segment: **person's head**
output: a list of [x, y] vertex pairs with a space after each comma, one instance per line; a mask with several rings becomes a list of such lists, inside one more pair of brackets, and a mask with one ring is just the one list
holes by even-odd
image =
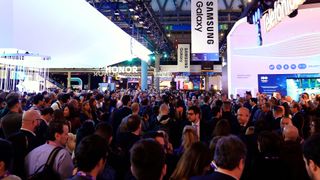
[[89, 100], [89, 104], [91, 108], [91, 109], [95, 109], [97, 105], [97, 100], [94, 98], [90, 98]]
[[304, 142], [303, 147], [303, 153], [305, 165], [309, 176], [311, 179], [312, 180], [316, 180], [320, 179], [320, 138], [320, 134], [317, 134], [310, 137]]
[[273, 132], [267, 131], [262, 131], [258, 136], [257, 141], [258, 149], [261, 154], [265, 156], [274, 157], [278, 157], [280, 152], [282, 141], [281, 136]]
[[[231, 102], [227, 101], [225, 101], [224, 103], [223, 101], [222, 108], [223, 112], [230, 112], [231, 110], [231, 106], [232, 106]], [[216, 107], [221, 107], [218, 105], [216, 105]]]
[[311, 136], [315, 134], [320, 133], [320, 118], [318, 117], [312, 117], [310, 123], [310, 134]]
[[302, 93], [301, 95], [301, 99], [306, 101], [310, 99], [309, 96], [309, 94], [305, 92], [306, 93]]
[[287, 117], [282, 117], [280, 121], [280, 127], [283, 132], [283, 128], [287, 125], [292, 125], [292, 121], [291, 118]]
[[294, 125], [291, 124], [287, 125], [284, 127], [282, 135], [283, 135], [284, 141], [296, 141], [298, 139], [299, 135], [298, 129], [294, 126]]
[[89, 112], [91, 111], [91, 107], [90, 106], [89, 101], [85, 101], [84, 103], [83, 101], [82, 107], [82, 111]]
[[95, 134], [96, 134], [104, 138], [107, 142], [109, 144], [111, 143], [112, 139], [113, 130], [111, 125], [109, 123], [103, 122], [99, 122], [101, 123], [98, 123], [95, 130]]
[[269, 112], [271, 110], [270, 107], [270, 103], [267, 102], [261, 105], [261, 110], [265, 113]]
[[166, 104], [164, 103], [160, 105], [159, 111], [160, 115], [168, 115], [169, 113], [169, 106]]
[[226, 119], [222, 119], [218, 121], [213, 131], [213, 136], [226, 136], [230, 134], [231, 134], [231, 126], [228, 120]]
[[209, 170], [211, 159], [209, 148], [208, 149], [207, 145], [201, 142], [195, 142], [184, 152], [177, 165], [176, 168], [171, 177], [171, 179], [175, 180], [188, 179], [193, 176], [199, 176], [205, 174], [206, 171]]
[[48, 122], [50, 122], [53, 118], [53, 112], [54, 112], [52, 108], [51, 107], [47, 107], [41, 110], [41, 118]]
[[44, 107], [50, 107], [52, 103], [52, 99], [51, 98], [47, 96], [47, 97], [44, 98]]
[[58, 121], [63, 120], [65, 119], [64, 115], [64, 111], [59, 109], [55, 109], [57, 110], [54, 110], [53, 115], [53, 120], [60, 120]]
[[274, 93], [274, 96], [277, 100], [281, 100], [281, 96], [282, 97], [280, 93], [279, 92], [275, 92], [277, 93]]
[[62, 93], [58, 94], [58, 100], [63, 104], [69, 103], [68, 102], [70, 98], [70, 95], [66, 93]]
[[132, 115], [128, 117], [127, 126], [128, 131], [133, 133], [137, 133], [137, 135], [139, 135], [141, 131], [141, 119], [139, 115]]
[[131, 97], [128, 95], [124, 95], [121, 100], [123, 105], [125, 106], [129, 106], [130, 108], [131, 102]]
[[248, 123], [250, 116], [250, 112], [248, 108], [244, 107], [240, 107], [237, 112], [237, 118], [240, 125], [246, 125]]
[[258, 98], [250, 98], [250, 101], [249, 102], [251, 106], [257, 105], [258, 100], [256, 99]]
[[221, 169], [227, 170], [232, 172], [234, 176], [240, 179], [241, 176], [244, 168], [247, 150], [246, 147], [242, 141], [237, 137], [233, 135], [228, 135], [230, 136], [225, 136], [220, 138], [215, 146], [214, 161], [217, 167]]
[[222, 108], [220, 107], [214, 106], [212, 109], [212, 113], [213, 117], [217, 118], [221, 118], [222, 116]]
[[19, 101], [20, 95], [17, 93], [9, 93], [6, 97], [7, 108], [11, 111], [18, 112], [22, 112], [21, 105]]
[[135, 115], [139, 113], [140, 110], [139, 105], [139, 104], [135, 102], [136, 103], [132, 103], [131, 106], [132, 114], [136, 114]]
[[292, 114], [294, 114], [298, 112], [299, 110], [300, 112], [300, 107], [299, 103], [295, 102], [292, 102], [290, 106], [290, 110]]
[[73, 108], [75, 112], [78, 112], [80, 108], [79, 105], [79, 100], [77, 99], [71, 99], [68, 104], [68, 106]]
[[90, 135], [81, 140], [75, 151], [75, 159], [76, 165], [79, 171], [88, 172], [90, 172], [92, 176], [96, 177], [98, 174], [102, 172], [105, 166], [107, 155], [108, 147], [107, 143], [104, 138], [98, 135]]
[[68, 106], [64, 106], [63, 109], [63, 114], [64, 118], [69, 118], [70, 116], [70, 110]]
[[41, 94], [40, 93], [36, 94], [33, 98], [33, 104], [35, 104], [36, 106], [40, 106], [39, 107], [44, 105], [45, 101], [44, 96]]
[[64, 121], [60, 121], [54, 120], [49, 123], [48, 134], [48, 140], [53, 141], [59, 145], [64, 146], [66, 145], [68, 138], [69, 129], [69, 125], [68, 122]]
[[133, 176], [138, 180], [161, 180], [166, 173], [165, 155], [163, 147], [153, 139], [142, 139], [134, 144], [130, 151], [130, 155], [131, 169]]
[[284, 114], [284, 110], [283, 106], [274, 106], [273, 109], [273, 116], [276, 118], [282, 117]]
[[186, 125], [183, 130], [182, 137], [182, 142], [181, 144], [184, 148], [184, 150], [188, 149], [193, 143], [199, 141], [198, 138], [197, 132], [196, 131], [194, 127], [189, 125]]
[[210, 97], [209, 96], [205, 96], [203, 100], [205, 104], [206, 102], [206, 104], [209, 103]]
[[200, 108], [196, 106], [192, 106], [188, 108], [187, 116], [189, 121], [195, 123], [199, 122], [200, 120]]
[[247, 100], [251, 100], [249, 99], [252, 98], [252, 96], [251, 91], [246, 91], [245, 95], [245, 99]]
[[12, 146], [10, 142], [0, 138], [0, 174], [2, 174], [6, 172], [7, 170], [11, 168], [12, 160], [14, 156], [14, 151]]
[[36, 127], [38, 127], [41, 121], [41, 116], [39, 111], [35, 110], [28, 110], [23, 113], [22, 120], [22, 128], [28, 129], [29, 130], [33, 132], [35, 131]]

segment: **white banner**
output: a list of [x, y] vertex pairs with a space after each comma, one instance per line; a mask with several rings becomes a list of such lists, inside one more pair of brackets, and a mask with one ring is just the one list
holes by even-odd
[[177, 72], [190, 72], [190, 45], [188, 44], [178, 44], [177, 55], [178, 63]]
[[191, 31], [192, 37], [192, 53], [219, 53], [219, 45], [218, 22], [218, 0], [191, 0], [191, 21], [192, 33]]

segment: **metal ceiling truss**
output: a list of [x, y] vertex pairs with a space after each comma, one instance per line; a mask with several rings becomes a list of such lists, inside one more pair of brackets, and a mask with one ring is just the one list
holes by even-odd
[[107, 17], [131, 36], [140, 42], [153, 51], [172, 51], [172, 46], [170, 40], [166, 36], [162, 26], [159, 22], [156, 16], [155, 16], [149, 0], [87, 0], [90, 4]]

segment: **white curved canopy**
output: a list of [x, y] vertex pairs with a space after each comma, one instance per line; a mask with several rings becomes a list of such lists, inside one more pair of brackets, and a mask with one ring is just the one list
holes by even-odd
[[145, 47], [130, 36], [113, 23], [84, 0], [0, 0], [0, 48], [14, 48], [26, 50], [35, 53], [51, 56], [51, 61], [47, 64], [39, 64], [39, 66], [46, 66], [49, 68], [99, 68], [103, 67], [136, 57], [146, 60], [151, 52]]

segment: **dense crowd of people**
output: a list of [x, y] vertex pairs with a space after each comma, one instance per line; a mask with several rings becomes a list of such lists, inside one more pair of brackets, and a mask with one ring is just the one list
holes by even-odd
[[52, 174], [44, 179], [69, 179], [78, 180], [93, 179], [110, 180], [117, 179], [158, 180], [162, 179], [179, 180], [195, 179], [242, 180], [297, 180], [320, 179], [320, 95], [311, 97], [306, 93], [302, 93], [299, 100], [294, 102], [290, 96], [281, 96], [280, 92], [272, 96], [257, 94], [254, 98], [249, 91], [243, 96], [230, 96], [210, 91], [179, 91], [167, 90], [160, 93], [153, 90], [146, 91], [132, 90], [101, 91], [88, 91], [78, 92], [58, 90], [33, 94], [13, 92], [0, 92], [0, 180], [39, 179], [39, 175], [45, 175], [44, 170], [49, 167], [53, 169], [55, 176]]

